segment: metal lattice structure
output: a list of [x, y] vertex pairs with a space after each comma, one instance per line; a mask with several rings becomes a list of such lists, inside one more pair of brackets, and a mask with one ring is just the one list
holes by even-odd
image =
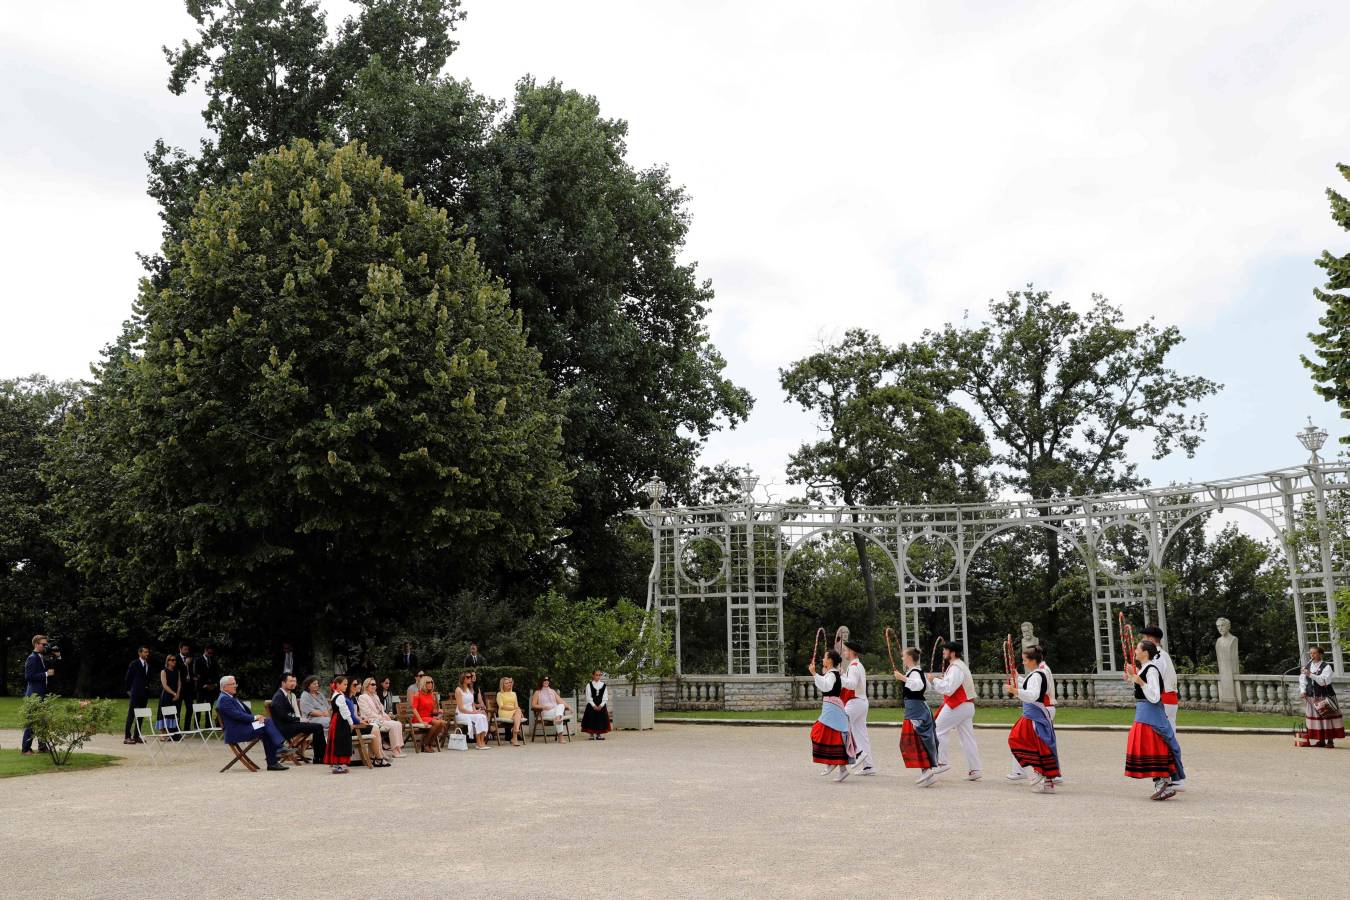
[[[725, 603], [728, 675], [782, 675], [784, 574], [794, 553], [822, 535], [859, 535], [880, 549], [895, 572], [903, 643], [917, 645], [934, 635], [921, 634], [922, 622], [936, 611], [946, 612], [945, 636], [967, 643], [967, 579], [976, 554], [1001, 534], [1019, 528], [1051, 529], [1085, 561], [1091, 595], [1097, 671], [1119, 671], [1114, 612], [1129, 607], [1167, 630], [1160, 573], [1166, 548], [1195, 517], [1223, 511], [1243, 511], [1264, 522], [1284, 552], [1300, 647], [1315, 642], [1331, 649], [1337, 671], [1344, 671], [1340, 636], [1335, 632], [1336, 592], [1350, 583], [1350, 464], [1322, 462], [1308, 440], [1313, 456], [1307, 465], [1244, 477], [1097, 496], [942, 506], [881, 506], [835, 507], [755, 502], [753, 477], [742, 480], [742, 502], [715, 506], [663, 508], [663, 485], [649, 484], [650, 508], [631, 511], [651, 529], [655, 559], [649, 576], [648, 606], [675, 620], [677, 659], [682, 655], [681, 610], [691, 603]], [[1310, 427], [1300, 438], [1326, 436]]]

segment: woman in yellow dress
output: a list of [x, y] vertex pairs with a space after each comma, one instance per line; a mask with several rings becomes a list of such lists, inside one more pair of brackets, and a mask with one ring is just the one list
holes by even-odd
[[499, 680], [499, 688], [496, 698], [498, 720], [510, 720], [512, 724], [511, 746], [522, 746], [521, 733], [523, 721], [523, 713], [514, 690], [513, 678], [505, 677]]

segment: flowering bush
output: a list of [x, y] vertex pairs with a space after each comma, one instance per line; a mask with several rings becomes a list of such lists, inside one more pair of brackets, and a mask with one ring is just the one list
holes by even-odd
[[32, 730], [35, 740], [45, 747], [55, 765], [65, 765], [72, 753], [81, 747], [101, 729], [109, 729], [114, 719], [116, 702], [111, 700], [73, 700], [54, 695], [43, 697], [34, 695], [24, 698], [23, 709], [24, 719]]

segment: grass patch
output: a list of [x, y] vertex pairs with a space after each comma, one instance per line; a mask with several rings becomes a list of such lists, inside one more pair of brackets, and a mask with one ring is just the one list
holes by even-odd
[[[1302, 718], [1263, 713], [1242, 713], [1183, 709], [1179, 712], [1178, 725], [1185, 726], [1270, 728], [1291, 728], [1302, 722]], [[657, 712], [659, 718], [709, 718], [733, 720], [756, 719], [813, 722], [819, 713], [815, 708], [759, 711], [674, 711]], [[1056, 723], [1063, 725], [1130, 725], [1133, 721], [1134, 710], [1127, 708], [1086, 708], [1060, 707], [1056, 714]], [[1010, 707], [977, 707], [975, 723], [1012, 724], [1020, 717], [1020, 710]], [[899, 722], [903, 720], [903, 709], [896, 707], [872, 707], [868, 717], [871, 722]]]
[[78, 752], [72, 755], [64, 766], [56, 767], [46, 753], [29, 756], [22, 756], [19, 749], [0, 749], [0, 778], [4, 778], [98, 768], [118, 763], [123, 757], [101, 754]]

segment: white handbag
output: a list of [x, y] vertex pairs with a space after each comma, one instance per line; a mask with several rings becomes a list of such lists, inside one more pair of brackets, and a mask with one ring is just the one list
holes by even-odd
[[457, 732], [448, 735], [448, 739], [447, 750], [467, 751], [468, 745], [466, 737], [463, 733]]

